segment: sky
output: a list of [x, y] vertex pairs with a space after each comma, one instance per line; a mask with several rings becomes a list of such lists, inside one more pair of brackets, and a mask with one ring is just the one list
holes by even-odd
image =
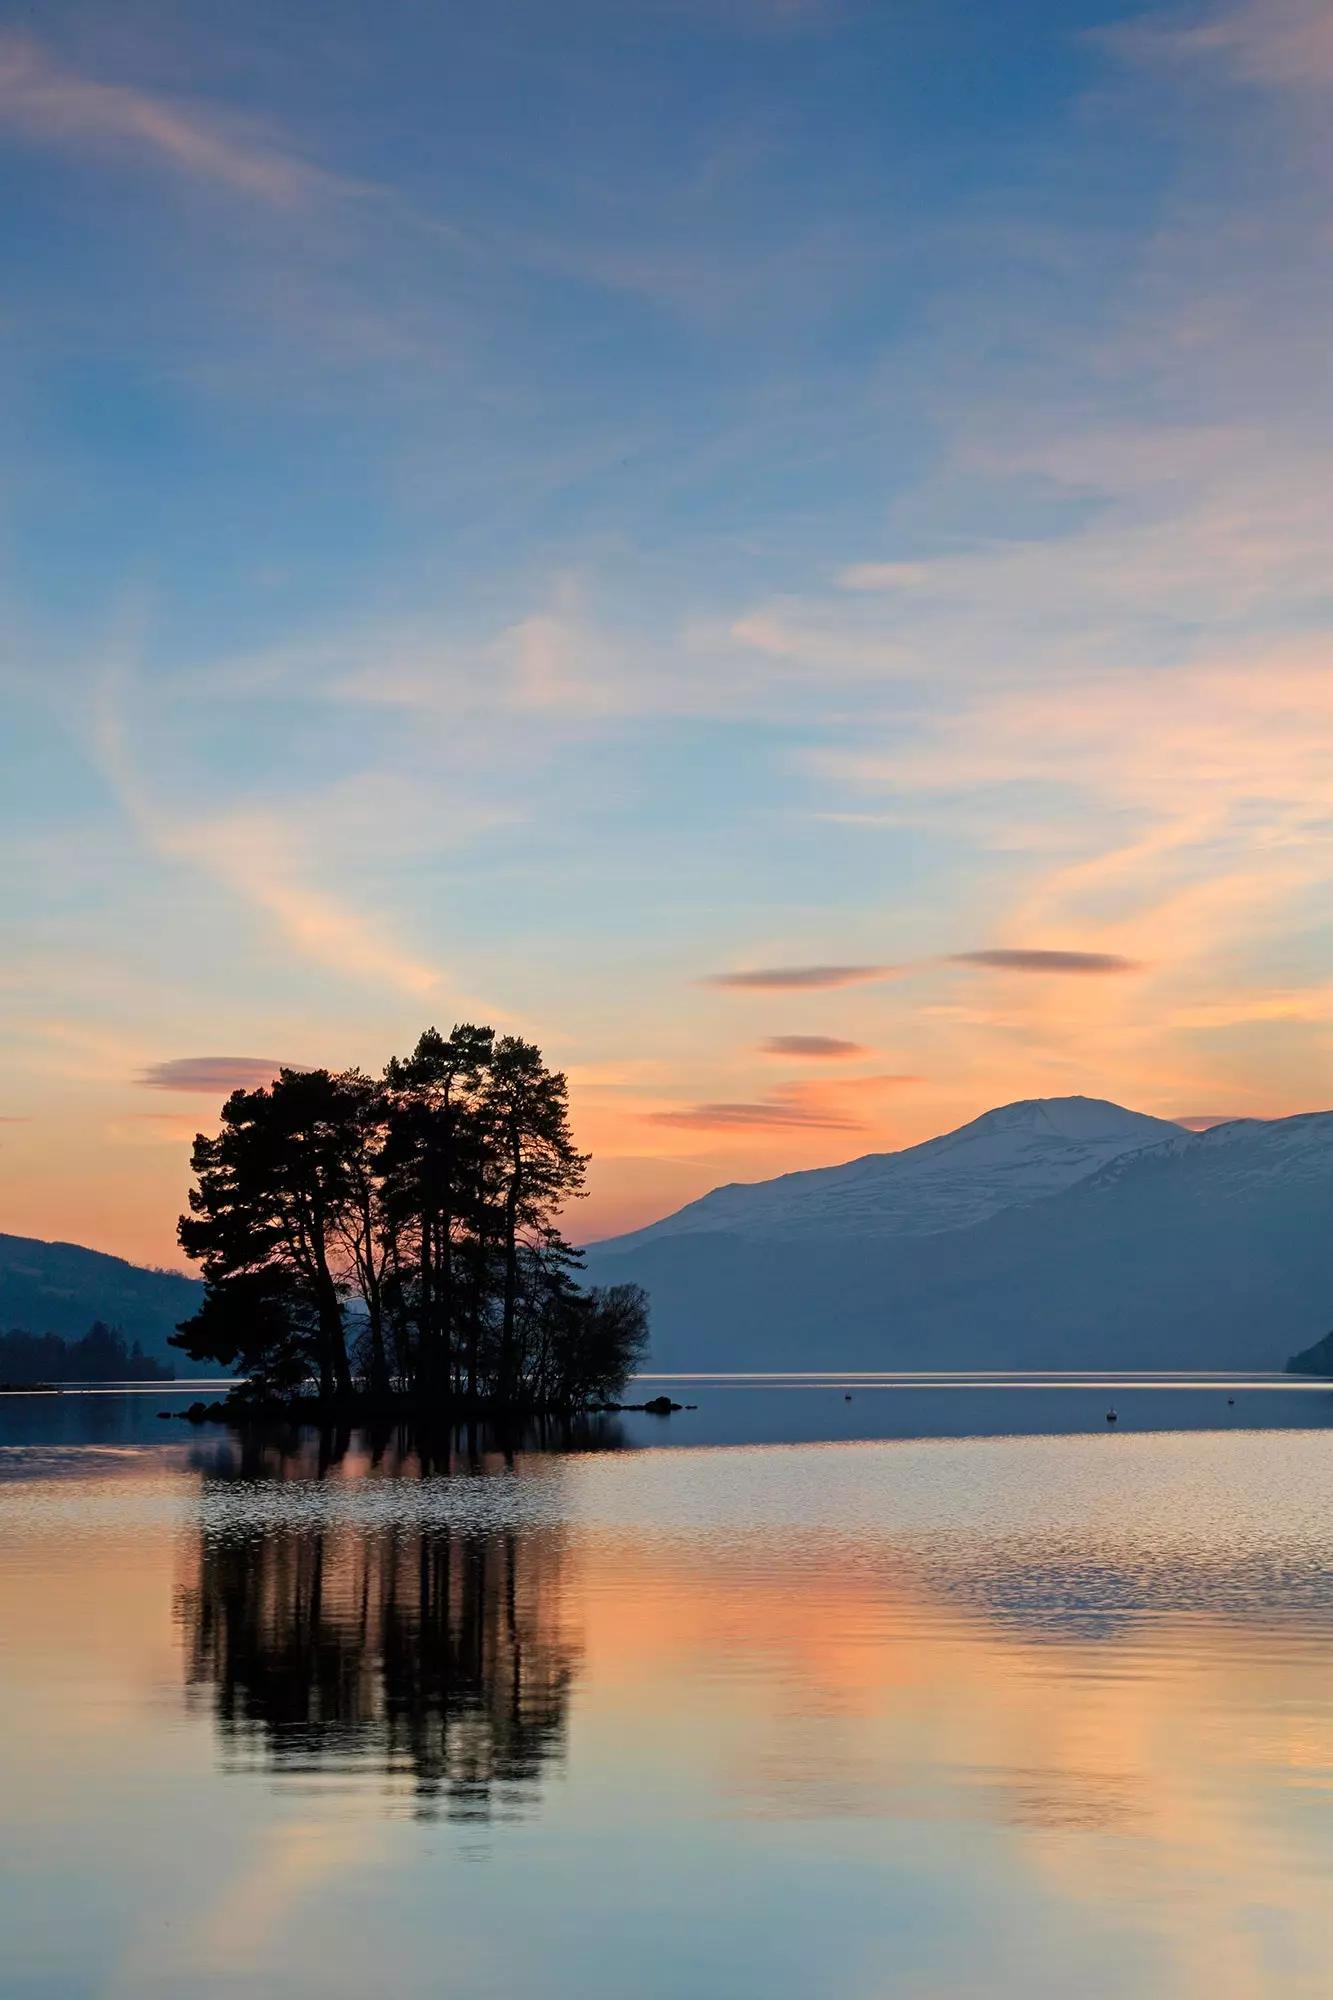
[[490, 0], [490, 5], [42, 0], [0, 10], [0, 1227], [175, 1266], [190, 1147], [230, 1086], [284, 1062], [377, 1068], [429, 1026], [478, 1019], [533, 1038], [566, 1074], [592, 1190], [568, 1226], [588, 1240], [641, 1224], [714, 1186], [911, 1144], [1011, 1099], [1085, 1092], [1175, 1119], [1284, 1115], [1333, 1103], [1333, 3], [1303, 0], [1138, 9], [1056, 0]]

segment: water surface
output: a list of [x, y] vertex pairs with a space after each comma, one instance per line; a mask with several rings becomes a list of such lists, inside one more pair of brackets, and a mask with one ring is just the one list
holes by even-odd
[[0, 1400], [0, 1992], [8, 1996], [329, 1995], [600, 1996], [1325, 1995], [1333, 1984], [1333, 1451], [1327, 1388], [1215, 1382], [897, 1383], [690, 1383], [688, 1416], [604, 1418], [562, 1452], [494, 1438], [279, 1434], [256, 1440], [159, 1419], [170, 1396]]

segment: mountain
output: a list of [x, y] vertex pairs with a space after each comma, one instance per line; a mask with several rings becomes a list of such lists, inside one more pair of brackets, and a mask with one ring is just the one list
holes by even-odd
[[725, 1185], [647, 1228], [614, 1240], [620, 1251], [670, 1237], [725, 1232], [753, 1241], [926, 1235], [967, 1227], [1003, 1209], [1052, 1195], [1119, 1157], [1181, 1136], [1177, 1125], [1100, 1100], [1073, 1098], [1023, 1101], [993, 1110], [951, 1133], [896, 1153], [867, 1155], [843, 1165], [788, 1174], [764, 1183]]
[[120, 1329], [130, 1343], [137, 1339], [149, 1356], [179, 1364], [181, 1356], [165, 1344], [179, 1322], [197, 1310], [202, 1297], [202, 1282], [182, 1274], [136, 1266], [125, 1260], [68, 1243], [0, 1235], [0, 1331], [19, 1327], [34, 1334], [53, 1333], [68, 1339], [80, 1339], [98, 1319]]
[[742, 1188], [724, 1188], [648, 1229], [588, 1249], [589, 1282], [642, 1282], [653, 1301], [652, 1365], [662, 1369], [1277, 1368], [1325, 1331], [1333, 1314], [1333, 1112], [1274, 1121], [1235, 1121], [1198, 1134], [1097, 1101], [1076, 1098], [1009, 1105], [922, 1147]]

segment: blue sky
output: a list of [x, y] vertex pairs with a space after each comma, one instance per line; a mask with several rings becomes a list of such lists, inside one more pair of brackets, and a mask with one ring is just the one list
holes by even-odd
[[[1073, 5], [686, 4], [172, 8], [83, 2], [0, 12], [0, 698], [3, 702], [0, 1192], [5, 1226], [170, 1260], [191, 1132], [214, 1114], [200, 1056], [378, 1064], [428, 1021], [480, 1016], [534, 1035], [571, 1074], [579, 1129], [596, 1154], [588, 1233], [636, 1223], [712, 1185], [919, 1139], [1007, 1098], [1085, 1089], [1175, 1117], [1292, 1111], [1327, 1101], [1333, 988], [1329, 306], [1333, 9], [1304, 0], [1124, 12]], [[713, 973], [868, 967], [869, 972], [734, 986]]]

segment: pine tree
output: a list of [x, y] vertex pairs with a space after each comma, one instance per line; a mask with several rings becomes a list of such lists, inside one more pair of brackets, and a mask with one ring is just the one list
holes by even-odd
[[[313, 1361], [323, 1398], [352, 1390], [342, 1301], [349, 1287], [340, 1270], [354, 1204], [354, 1162], [362, 1149], [365, 1078], [284, 1069], [271, 1088], [236, 1092], [225, 1102], [219, 1137], [197, 1136], [191, 1162], [198, 1182], [177, 1230], [183, 1250], [203, 1265], [206, 1283], [205, 1305], [173, 1342], [195, 1356], [250, 1366], [249, 1355], [258, 1349], [263, 1366], [290, 1375], [291, 1363], [306, 1355]], [[273, 1350], [284, 1343], [293, 1350], [286, 1363]]]
[[271, 1088], [236, 1092], [225, 1103], [219, 1137], [198, 1137], [192, 1159], [197, 1182], [178, 1230], [183, 1249], [204, 1264], [204, 1305], [173, 1342], [197, 1360], [241, 1369], [260, 1400], [300, 1397], [313, 1377], [323, 1402], [349, 1397], [355, 1377], [378, 1407], [395, 1394], [430, 1412], [459, 1399], [502, 1407], [573, 1408], [617, 1391], [646, 1344], [646, 1296], [633, 1286], [585, 1294], [576, 1283], [581, 1260], [557, 1227], [563, 1207], [582, 1192], [586, 1161], [571, 1137], [565, 1077], [547, 1069], [535, 1044], [467, 1023], [445, 1036], [429, 1028], [408, 1057], [390, 1061], [380, 1082], [360, 1072], [282, 1071]]

